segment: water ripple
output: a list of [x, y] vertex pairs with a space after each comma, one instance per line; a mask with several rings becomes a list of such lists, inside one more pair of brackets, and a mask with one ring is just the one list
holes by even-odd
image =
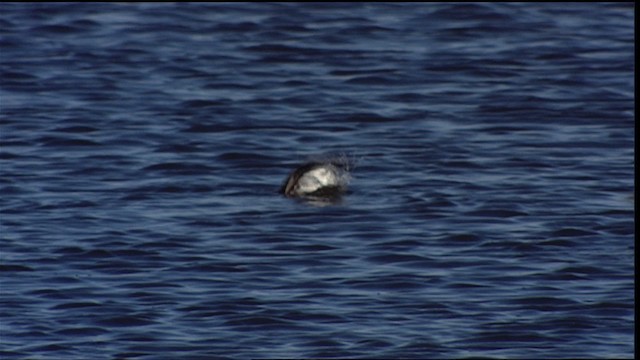
[[[116, 4], [0, 3], [0, 233], [0, 288], [0, 358], [76, 359], [97, 358], [176, 359], [315, 358], [629, 358], [634, 352], [634, 57], [633, 4], [614, 3], [563, 4], [562, 9], [542, 3], [254, 3]], [[350, 189], [338, 203], [323, 204], [294, 201], [278, 195], [278, 188], [295, 167], [313, 159], [347, 159], [352, 177]]]

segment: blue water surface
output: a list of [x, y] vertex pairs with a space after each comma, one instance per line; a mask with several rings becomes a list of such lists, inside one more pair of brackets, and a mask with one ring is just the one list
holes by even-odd
[[[0, 359], [204, 359], [297, 358], [631, 358], [634, 354], [634, 3], [18, 3], [0, 3]], [[298, 165], [319, 156], [349, 160], [352, 178], [349, 191], [338, 204], [319, 204], [285, 198], [276, 192], [287, 175]]]

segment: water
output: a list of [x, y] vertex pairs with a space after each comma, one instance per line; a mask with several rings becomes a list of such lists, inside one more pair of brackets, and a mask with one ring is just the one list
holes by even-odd
[[[177, 359], [317, 358], [633, 358], [634, 349], [634, 11], [632, 3], [419, 4], [415, 3], [158, 4], [6, 3], [0, 4], [0, 207], [1, 211], [0, 354], [1, 359]], [[285, 198], [276, 192], [294, 167], [316, 156], [344, 156], [354, 163], [349, 191], [338, 204], [323, 206]]]

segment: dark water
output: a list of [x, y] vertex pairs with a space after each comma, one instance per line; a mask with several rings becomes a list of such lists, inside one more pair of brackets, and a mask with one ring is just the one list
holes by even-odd
[[[631, 3], [420, 4], [416, 3], [160, 4], [0, 4], [1, 221], [0, 350], [1, 359], [90, 359], [405, 358], [499, 357], [518, 358], [593, 358], [634, 356], [634, 9]], [[354, 165], [350, 191], [339, 205], [315, 206], [276, 194], [287, 173], [310, 157], [326, 153], [346, 156]]]

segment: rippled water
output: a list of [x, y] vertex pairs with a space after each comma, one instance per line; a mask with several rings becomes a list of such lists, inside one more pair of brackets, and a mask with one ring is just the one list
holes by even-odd
[[[1, 213], [0, 296], [0, 358], [5, 359], [94, 359], [401, 358], [504, 357], [514, 358], [633, 357], [634, 348], [634, 11], [632, 3], [461, 3], [259, 3], [123, 4], [1, 3], [0, 8], [0, 209]], [[294, 167], [314, 156], [344, 156], [353, 164], [350, 191], [337, 205], [319, 206], [282, 197], [276, 191]]]

